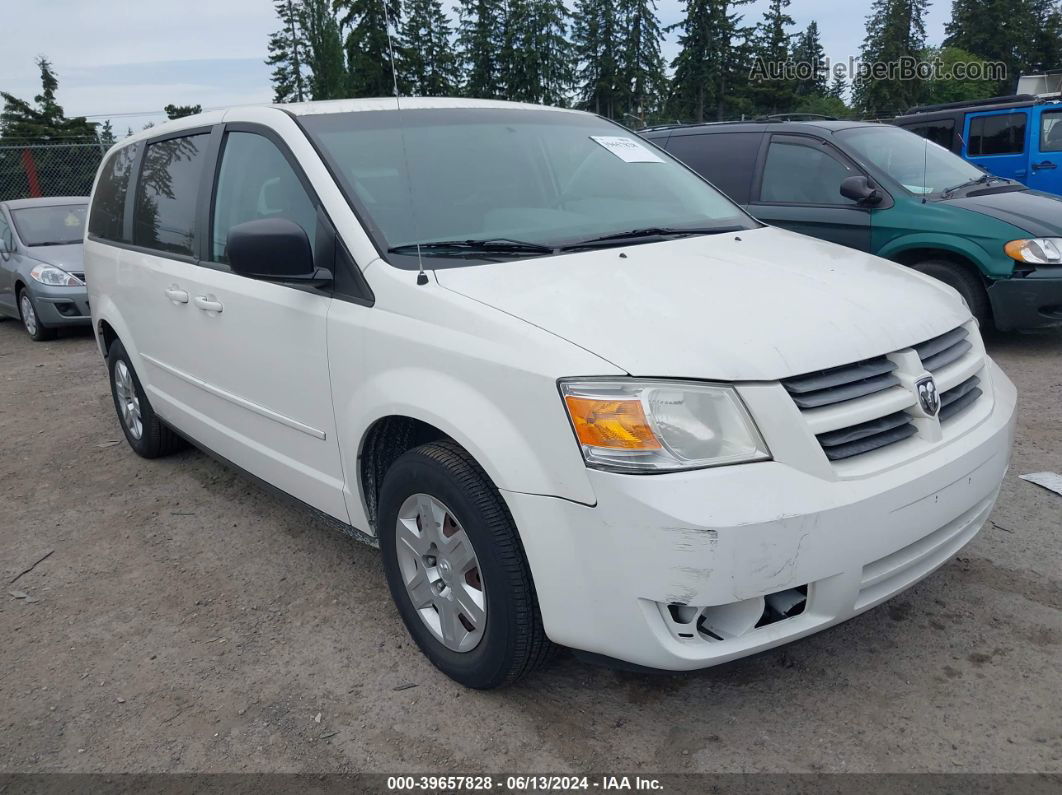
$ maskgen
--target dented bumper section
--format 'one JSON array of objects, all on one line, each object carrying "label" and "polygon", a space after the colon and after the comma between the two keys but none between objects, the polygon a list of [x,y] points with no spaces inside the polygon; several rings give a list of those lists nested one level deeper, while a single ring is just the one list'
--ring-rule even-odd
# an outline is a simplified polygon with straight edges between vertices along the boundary
[{"label": "dented bumper section", "polygon": [[689,670],[718,664],[794,640],[855,616],[914,584],[951,558],[974,537],[990,513],[1007,466],[1013,434],[1015,395],[1013,385],[999,372],[993,379],[994,407],[989,416],[958,438],[910,461],[869,476],[847,479],[825,478],[777,461],[654,476],[638,476],[589,471],[598,504],[592,507],[550,497],[503,492],[521,534],[532,572],[547,634],[559,644],[644,666],[670,670]]}]

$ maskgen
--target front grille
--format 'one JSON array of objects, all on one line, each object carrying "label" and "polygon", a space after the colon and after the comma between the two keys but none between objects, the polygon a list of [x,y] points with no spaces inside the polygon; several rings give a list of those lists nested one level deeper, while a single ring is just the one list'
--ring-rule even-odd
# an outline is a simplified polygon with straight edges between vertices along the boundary
[{"label": "front grille", "polygon": [[[836,463],[902,442],[919,434],[912,415],[918,400],[916,393],[905,386],[927,371],[937,379],[941,397],[940,422],[947,422],[975,403],[982,394],[978,375],[983,368],[982,353],[972,341],[968,327],[960,327],[913,346],[901,356],[878,356],[850,364],[787,378],[781,382],[807,422],[828,460]],[[903,363],[905,380],[901,380],[899,363]],[[917,361],[909,354],[914,351]]]}]

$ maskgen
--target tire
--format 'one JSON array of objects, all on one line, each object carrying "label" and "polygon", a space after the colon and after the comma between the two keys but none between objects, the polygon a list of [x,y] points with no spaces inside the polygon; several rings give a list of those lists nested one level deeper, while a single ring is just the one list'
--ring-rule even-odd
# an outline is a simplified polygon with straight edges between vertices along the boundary
[{"label": "tire", "polygon": [[57,337],[57,329],[45,326],[39,318],[32,297],[24,287],[18,294],[17,300],[20,318],[26,331],[33,340],[39,342],[52,340]]},{"label": "tire", "polygon": [[[108,350],[107,365],[112,396],[119,423],[131,448],[140,456],[149,459],[169,455],[184,446],[182,439],[160,421],[148,401],[122,342],[115,340]],[[131,420],[134,415],[140,422]]]},{"label": "tire", "polygon": [[[381,488],[378,532],[389,589],[408,632],[427,658],[446,675],[469,688],[488,689],[509,685],[546,662],[553,648],[544,631],[531,575],[513,520],[500,494],[477,463],[456,442],[442,441],[420,446],[403,454],[388,470]],[[460,623],[448,622],[455,629],[448,641],[440,635],[448,616],[456,615]],[[427,595],[416,604],[406,581],[419,583],[418,594]],[[424,530],[423,517],[434,513],[436,532]],[[463,542],[470,542],[472,560],[462,563],[469,556]],[[440,543],[428,546],[433,536]],[[476,614],[476,605],[486,613]]]},{"label": "tire", "polygon": [[990,305],[984,283],[969,267],[945,260],[926,260],[910,266],[915,270],[939,280],[957,290],[966,302],[972,314],[983,328],[990,322]]}]

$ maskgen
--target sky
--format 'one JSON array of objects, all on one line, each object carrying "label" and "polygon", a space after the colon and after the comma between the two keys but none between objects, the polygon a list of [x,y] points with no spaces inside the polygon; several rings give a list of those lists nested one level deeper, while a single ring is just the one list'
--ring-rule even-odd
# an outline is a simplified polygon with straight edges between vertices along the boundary
[{"label": "sky", "polygon": [[[0,51],[0,89],[29,100],[40,91],[39,75],[33,61],[39,54],[48,57],[60,77],[58,99],[68,116],[86,115],[92,122],[110,119],[117,136],[165,118],[162,108],[168,104],[199,104],[206,108],[271,101],[270,68],[264,63],[268,35],[278,27],[270,0],[65,0],[0,0],[6,35]],[[827,55],[836,62],[858,54],[872,0],[793,0],[789,10],[798,30],[817,20]],[[939,0],[930,7],[927,26],[930,44],[940,43],[950,9],[950,0]],[[682,0],[658,0],[659,16],[664,26],[682,19]],[[759,20],[768,0],[757,0],[741,9],[747,25]],[[673,32],[664,45],[664,56],[670,61],[677,51]]]}]

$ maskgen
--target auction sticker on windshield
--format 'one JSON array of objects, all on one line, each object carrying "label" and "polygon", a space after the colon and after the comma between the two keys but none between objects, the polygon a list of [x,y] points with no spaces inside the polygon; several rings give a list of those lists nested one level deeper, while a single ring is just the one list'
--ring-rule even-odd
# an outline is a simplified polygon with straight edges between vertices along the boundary
[{"label": "auction sticker on windshield", "polygon": [[647,148],[630,137],[620,136],[589,136],[593,140],[618,157],[626,162],[636,163],[643,162],[664,162],[661,158]]}]

